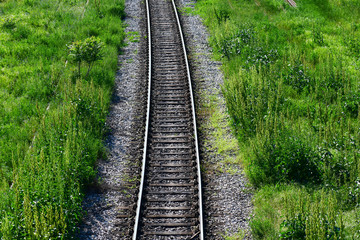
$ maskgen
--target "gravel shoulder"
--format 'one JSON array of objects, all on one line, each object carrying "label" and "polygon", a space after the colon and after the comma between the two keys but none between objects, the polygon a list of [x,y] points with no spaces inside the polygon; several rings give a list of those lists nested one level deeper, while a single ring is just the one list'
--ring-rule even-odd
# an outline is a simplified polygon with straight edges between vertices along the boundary
[{"label": "gravel shoulder", "polygon": [[[208,43],[209,35],[199,16],[192,14],[183,13],[181,19],[187,44],[189,55],[189,59],[192,69],[192,75],[195,93],[201,153],[203,173],[204,191],[203,190],[206,231],[206,239],[224,239],[224,236],[240,237],[245,235],[247,239],[251,239],[249,227],[249,223],[252,212],[251,193],[251,188],[239,164],[229,163],[228,158],[236,158],[236,147],[225,151],[219,151],[219,148],[224,148],[216,140],[214,136],[219,132],[217,127],[221,127],[222,138],[227,139],[222,143],[232,142],[236,142],[227,121],[228,118],[223,97],[221,93],[221,86],[223,83],[223,76],[220,70],[221,63],[212,59],[212,50]],[[178,0],[178,7],[183,8],[194,9],[195,2],[191,0]],[[212,123],[212,114],[218,114],[217,121],[223,122],[216,125]]]},{"label": "gravel shoulder", "polygon": [[[86,195],[83,205],[86,212],[83,222],[79,227],[78,239],[130,239],[130,228],[122,227],[119,223],[124,219],[119,219],[124,207],[132,207],[135,203],[134,198],[137,192],[135,184],[139,176],[143,132],[145,115],[146,75],[146,52],[145,25],[142,15],[144,11],[143,0],[126,0],[125,8],[126,16],[125,20],[127,36],[127,46],[122,49],[122,53],[119,57],[119,68],[115,81],[113,99],[107,122],[109,133],[105,142],[109,157],[105,160],[99,160],[97,165],[99,181]],[[209,104],[219,112],[223,117],[224,138],[233,139],[230,128],[226,125],[226,114],[224,102],[220,89],[223,82],[223,77],[220,70],[221,64],[211,59],[212,54],[207,40],[209,36],[199,17],[195,15],[183,13],[181,19],[186,40],[194,85],[200,142],[200,151],[203,173],[204,211],[205,219],[206,239],[224,239],[224,236],[240,236],[246,233],[246,239],[251,239],[249,232],[249,220],[252,213],[251,195],[249,185],[239,165],[226,162],[225,159],[236,157],[234,151],[220,152],[214,134],[217,130],[211,122],[212,111]],[[176,0],[179,8],[187,7],[194,8],[194,2],[190,0]]]}]

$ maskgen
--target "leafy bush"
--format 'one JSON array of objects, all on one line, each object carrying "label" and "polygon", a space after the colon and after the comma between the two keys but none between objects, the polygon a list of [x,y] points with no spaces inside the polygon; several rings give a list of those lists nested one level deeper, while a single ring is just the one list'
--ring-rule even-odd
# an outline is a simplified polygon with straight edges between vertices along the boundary
[{"label": "leafy bush", "polygon": [[223,1],[212,8],[211,11],[211,12],[215,13],[211,16],[214,16],[215,19],[214,19],[218,25],[222,24],[222,23],[227,21],[230,17],[231,13],[231,6],[228,4],[231,2]]},{"label": "leafy bush", "polygon": [[12,15],[8,15],[10,16],[6,16],[1,19],[2,26],[3,28],[12,30],[13,29],[16,27],[16,20],[14,16]]},{"label": "leafy bush", "polygon": [[305,234],[306,226],[306,217],[302,214],[300,213],[296,215],[293,218],[284,220],[281,224],[280,229],[280,234],[279,238],[282,239],[292,240],[293,239],[301,240],[302,239],[306,239],[306,232]]},{"label": "leafy bush", "polygon": [[219,24],[224,21],[228,20],[230,15],[229,12],[229,10],[225,9],[219,9],[221,10],[214,9],[214,13],[216,17],[218,24]]},{"label": "leafy bush", "polygon": [[281,91],[281,83],[276,83],[273,77],[276,72],[274,71],[266,71],[262,72],[261,66],[259,69],[260,74],[258,74],[258,70],[254,68],[249,71],[241,71],[237,80],[237,78],[226,80],[223,87],[223,92],[229,114],[231,116],[232,122],[238,135],[239,139],[247,139],[255,135],[259,130],[264,122],[274,117],[284,106],[285,99]]},{"label": "leafy bush", "polygon": [[351,91],[346,94],[342,97],[343,108],[353,117],[355,118],[357,117],[359,113],[360,101],[360,90],[356,90],[358,91]]},{"label": "leafy bush", "polygon": [[245,28],[239,29],[233,34],[227,37],[222,37],[217,44],[218,46],[219,51],[223,56],[228,58],[228,59],[232,56],[234,56],[242,54],[247,54],[248,50],[246,49],[252,48],[255,43],[256,40],[255,36],[255,32],[253,28],[249,27],[250,28]]},{"label": "leafy bush", "polygon": [[357,26],[356,26],[352,35],[348,36],[349,35],[344,36],[344,42],[348,47],[351,54],[355,56],[353,57],[359,57],[360,51],[360,44],[356,35],[355,37],[355,31],[357,31]]},{"label": "leafy bush", "polygon": [[250,49],[246,62],[245,61],[246,66],[250,67],[254,65],[261,66],[268,66],[272,63],[273,63],[279,58],[279,54],[277,50],[278,49],[265,49],[262,47],[255,47],[257,48]]},{"label": "leafy bush", "polygon": [[314,28],[313,26],[313,42],[321,46],[325,45],[324,44],[324,38],[320,27],[319,26],[315,26]]},{"label": "leafy bush", "polygon": [[346,203],[353,205],[358,205],[359,207],[360,201],[360,177],[357,177],[353,184],[351,184],[348,188],[348,202]]},{"label": "leafy bush", "polygon": [[279,12],[279,11],[283,10],[287,7],[287,3],[283,1],[279,0],[266,0],[261,2],[263,3],[265,8],[269,11],[275,13]]},{"label": "leafy bush", "polygon": [[295,89],[300,93],[304,90],[306,89],[310,90],[309,88],[311,84],[311,80],[309,76],[305,73],[305,69],[302,63],[298,62],[297,63],[288,65],[288,73],[283,82],[291,86]]},{"label": "leafy bush", "polygon": [[85,61],[88,65],[88,69],[85,78],[88,76],[95,62],[100,60],[104,57],[103,56],[101,51],[104,45],[99,38],[92,36],[93,37],[87,38],[83,41],[78,41],[74,42],[68,46],[69,51],[69,55],[73,61],[73,62],[77,63],[78,67],[78,76],[82,75],[81,74],[81,63]]},{"label": "leafy bush", "polygon": [[296,192],[285,196],[284,203],[284,207],[287,211],[285,215],[285,220],[280,225],[280,230],[279,239],[324,239],[328,240],[343,239],[343,230],[342,220],[337,213],[337,199],[334,191],[327,192],[323,189],[317,192],[308,192],[300,189]]},{"label": "leafy bush", "polygon": [[321,178],[321,165],[320,158],[307,142],[295,134],[284,131],[278,137],[270,138],[254,150],[254,158],[250,161],[249,170],[251,179],[254,183],[261,184],[284,182],[311,183],[318,183]]},{"label": "leafy bush", "polygon": [[218,51],[225,57],[229,60],[233,57],[238,56],[244,59],[244,65],[248,70],[254,66],[267,66],[271,63],[273,63],[279,58],[279,54],[276,48],[264,48],[256,36],[256,32],[254,31],[253,27],[245,27],[235,31],[235,33],[229,36],[225,37],[221,37],[217,44]]},{"label": "leafy bush", "polygon": [[[309,235],[307,238],[306,231],[306,224],[308,220],[309,216],[303,216],[302,214],[298,214],[298,215],[291,219],[284,220],[280,227],[280,234],[279,238],[281,239],[292,240],[294,239],[299,240],[304,240],[310,238]],[[326,220],[322,219],[322,223],[324,230],[325,234],[323,234],[327,237],[321,236],[321,239],[331,240],[340,239],[339,237],[340,233],[340,228],[336,226],[330,226],[330,223]],[[320,235],[314,234],[316,239],[319,239]]]}]

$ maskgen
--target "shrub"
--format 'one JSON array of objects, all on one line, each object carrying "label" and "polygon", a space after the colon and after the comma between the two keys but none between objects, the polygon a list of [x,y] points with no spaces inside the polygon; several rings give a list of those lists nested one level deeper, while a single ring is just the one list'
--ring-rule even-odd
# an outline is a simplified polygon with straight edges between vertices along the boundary
[{"label": "shrub", "polygon": [[291,219],[287,219],[282,222],[280,226],[280,234],[279,238],[282,239],[295,239],[299,240],[301,239],[305,239],[306,235],[305,231],[306,229],[306,218],[303,214],[299,213],[292,218]]},{"label": "shrub", "polygon": [[351,205],[355,206],[360,204],[360,177],[356,177],[358,178],[348,187],[348,202]]},{"label": "shrub", "polygon": [[342,221],[337,212],[337,201],[334,192],[327,192],[321,189],[319,192],[309,193],[299,190],[295,196],[285,195],[285,208],[287,212],[285,219],[280,225],[280,231],[279,238],[289,240],[294,239],[298,240],[313,239],[329,240],[342,239],[343,237]]},{"label": "shrub", "polygon": [[229,2],[225,1],[224,1],[219,4],[218,4],[213,8],[214,14],[214,16],[218,25],[219,25],[223,22],[224,22],[230,18],[231,13],[229,9],[231,9],[230,5],[229,7]]},{"label": "shrub", "polygon": [[222,37],[218,42],[217,44],[219,51],[222,55],[223,57],[227,57],[229,60],[231,56],[233,56],[243,54],[248,54],[249,49],[248,51],[247,49],[252,48],[256,41],[254,28],[250,27],[243,27],[245,28],[238,29],[235,33],[231,35],[226,37]]},{"label": "shrub", "polygon": [[246,62],[246,66],[250,67],[254,65],[261,66],[268,66],[272,63],[277,62],[275,61],[279,58],[279,54],[277,49],[271,49],[273,48],[268,49],[261,47],[255,47],[257,48],[250,49]]},{"label": "shrub", "polygon": [[14,16],[12,15],[8,15],[10,16],[6,16],[1,19],[2,25],[3,28],[11,30],[15,28],[16,26],[16,20]]},{"label": "shrub", "polygon": [[229,114],[231,116],[234,126],[239,138],[247,139],[256,134],[258,125],[262,123],[264,119],[268,119],[280,111],[284,102],[284,97],[281,91],[281,83],[275,83],[270,72],[262,73],[262,69],[260,66],[260,75],[254,68],[249,71],[241,71],[239,75],[239,79],[236,78],[227,80],[225,82],[222,90],[226,101]]},{"label": "shrub", "polygon": [[85,78],[88,76],[95,62],[101,60],[103,57],[102,53],[102,49],[104,45],[99,38],[93,36],[89,38],[87,38],[83,41],[78,41],[74,42],[68,46],[69,51],[69,55],[73,62],[75,62],[78,66],[78,76],[82,75],[81,74],[81,63],[85,61],[88,65],[88,69]]},{"label": "shrub", "polygon": [[342,97],[342,101],[344,110],[348,112],[352,117],[356,118],[358,115],[360,100],[360,90],[356,91],[351,91],[346,94]]},{"label": "shrub", "polygon": [[309,76],[305,73],[305,69],[302,63],[298,62],[297,63],[288,65],[288,73],[284,80],[284,83],[288,85],[293,87],[299,93],[306,89],[309,89],[311,82],[310,76]]},{"label": "shrub", "polygon": [[278,136],[269,138],[262,144],[255,146],[253,159],[250,162],[249,168],[250,178],[253,182],[262,185],[262,184],[283,182],[312,183],[317,183],[321,181],[321,167],[322,163],[319,157],[309,144],[305,140],[293,133],[288,131],[284,131]]},{"label": "shrub", "polygon": [[253,27],[245,26],[237,30],[232,35],[220,38],[217,43],[217,47],[220,54],[225,57],[229,60],[233,57],[237,56],[241,57],[244,61],[243,66],[248,69],[254,66],[269,66],[270,63],[274,63],[280,56],[276,48],[264,47],[260,40],[256,37],[256,33]]},{"label": "shrub", "polygon": [[288,4],[284,1],[278,0],[264,0],[266,1],[262,1],[262,3],[267,10],[271,12],[276,13],[282,10],[287,7]]},{"label": "shrub", "polygon": [[214,13],[216,17],[218,24],[219,24],[224,21],[228,20],[230,16],[229,11],[230,10],[224,9],[219,9],[221,10],[214,9]]},{"label": "shrub", "polygon": [[314,28],[313,26],[313,42],[321,46],[325,45],[324,44],[324,39],[323,34],[320,27],[319,26],[315,26]]}]

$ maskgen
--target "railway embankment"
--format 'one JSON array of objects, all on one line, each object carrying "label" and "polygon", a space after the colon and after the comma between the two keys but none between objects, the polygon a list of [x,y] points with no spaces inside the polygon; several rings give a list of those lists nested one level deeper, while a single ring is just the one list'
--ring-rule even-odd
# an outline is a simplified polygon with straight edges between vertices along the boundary
[{"label": "railway embankment", "polygon": [[199,0],[196,5],[197,12],[202,18],[210,33],[210,44],[213,49],[214,58],[222,62],[222,70],[224,77],[223,93],[232,128],[235,132],[240,150],[239,162],[243,165],[248,179],[255,188],[253,201],[254,207],[254,215],[250,223],[252,235],[256,239],[340,239],[344,238],[355,239],[359,238],[359,140],[359,48],[358,39],[360,35],[358,19],[360,4],[355,1],[296,1],[296,7],[283,0],[243,1]]}]

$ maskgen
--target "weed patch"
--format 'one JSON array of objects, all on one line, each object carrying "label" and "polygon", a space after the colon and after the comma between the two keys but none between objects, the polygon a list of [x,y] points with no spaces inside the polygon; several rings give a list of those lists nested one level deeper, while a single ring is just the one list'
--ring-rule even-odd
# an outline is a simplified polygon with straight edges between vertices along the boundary
[{"label": "weed patch", "polygon": [[[17,1],[1,1],[0,36],[1,40],[0,53],[0,210],[0,239],[70,239],[83,215],[81,204],[86,185],[92,182],[95,175],[94,167],[97,159],[105,156],[102,141],[105,128],[105,122],[117,66],[117,56],[119,48],[123,45],[124,34],[121,19],[124,15],[124,1],[120,0],[87,1],[79,0],[60,1],[21,0]],[[72,56],[68,57],[67,45]],[[82,71],[83,65],[87,70]]]},{"label": "weed patch", "polygon": [[[313,0],[297,2],[297,7],[293,8],[283,1],[277,0],[255,1],[241,1],[199,0],[197,4],[198,13],[202,16],[211,34],[210,42],[214,50],[214,56],[223,62],[222,69],[226,78],[222,89],[231,123],[239,143],[246,172],[250,180],[258,189],[255,198],[255,215],[251,223],[254,239],[335,239],[346,238],[350,239],[358,233],[351,223],[357,221],[355,214],[359,201],[357,182],[360,176],[359,159],[360,128],[359,121],[359,43],[359,24],[356,17],[360,16],[360,5],[352,1],[322,1]],[[295,196],[300,200],[286,206],[286,200]],[[280,196],[269,194],[270,189]],[[346,221],[341,220],[343,216],[347,217]]]},{"label": "weed patch", "polygon": [[[273,139],[267,139],[263,144],[253,147],[259,151],[255,151],[255,156],[251,162],[248,169],[250,178],[255,183],[263,183],[267,184],[272,183],[272,184],[288,182],[295,182],[304,184],[309,183],[319,183],[321,180],[321,167],[323,163],[319,155],[300,137],[292,133],[287,133],[285,129],[280,135]],[[264,177],[264,179],[259,179],[260,175]]]}]

